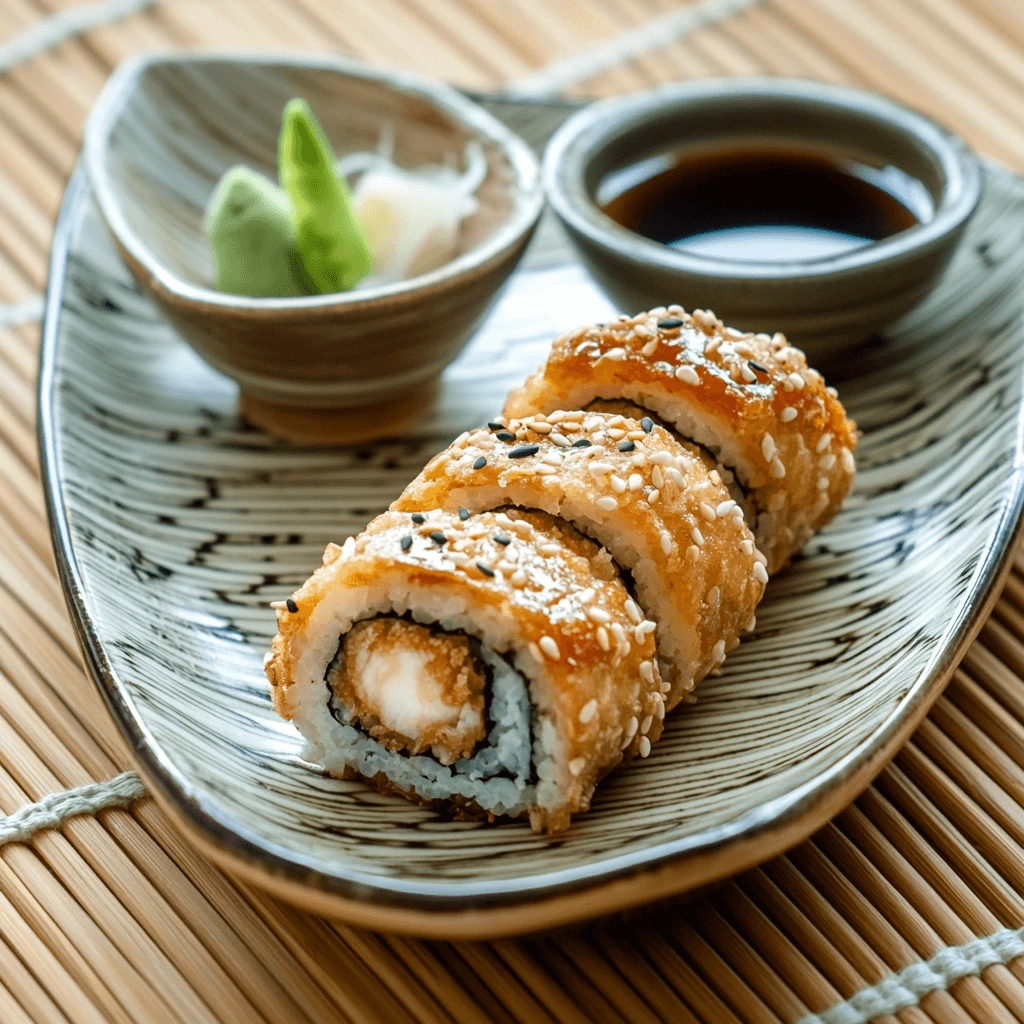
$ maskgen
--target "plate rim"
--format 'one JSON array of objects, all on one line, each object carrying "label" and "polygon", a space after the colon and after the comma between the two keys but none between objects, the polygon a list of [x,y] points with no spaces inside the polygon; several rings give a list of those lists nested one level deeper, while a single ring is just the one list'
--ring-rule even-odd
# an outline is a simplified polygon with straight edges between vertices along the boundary
[{"label": "plate rim", "polygon": [[858,796],[909,737],[943,689],[995,603],[1024,529],[1024,400],[1017,407],[1016,445],[1008,483],[1011,489],[986,548],[979,557],[961,613],[950,620],[932,656],[912,686],[877,728],[842,758],[797,787],[724,824],[621,856],[523,878],[512,877],[475,885],[462,882],[408,882],[344,867],[330,872],[265,839],[225,814],[217,815],[200,800],[148,730],[108,660],[87,606],[83,578],[73,543],[60,468],[61,437],[56,364],[69,256],[92,191],[81,163],[69,178],[54,230],[40,351],[37,432],[40,469],[52,546],[64,596],[87,669],[129,745],[129,752],[153,793],[172,818],[220,866],[308,910],[340,918],[357,925],[436,938],[489,938],[538,930],[616,912],[699,888],[780,854],[813,833]]}]

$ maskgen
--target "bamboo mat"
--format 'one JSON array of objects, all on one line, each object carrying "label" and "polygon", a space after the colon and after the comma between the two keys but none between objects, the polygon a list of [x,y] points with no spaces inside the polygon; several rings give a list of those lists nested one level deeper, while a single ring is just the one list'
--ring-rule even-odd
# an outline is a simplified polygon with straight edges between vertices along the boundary
[{"label": "bamboo mat", "polygon": [[[1019,554],[1002,599],[944,696],[901,754],[854,806],[799,848],[693,902],[552,936],[478,944],[423,942],[362,932],[311,917],[226,878],[181,840],[149,798],[0,847],[0,1022],[290,1024],[339,1021],[796,1022],[952,945],[1024,925],[1024,557]],[[654,24],[664,43],[573,85],[575,96],[603,96],[675,79],[746,73],[791,74],[874,87],[950,123],[982,151],[1024,171],[1024,7],[1019,0],[778,0],[712,5],[720,19],[674,39],[673,0],[164,0],[55,46],[0,73],[0,304],[0,325],[31,319],[44,279],[52,220],[80,145],[83,118],[113,65],[128,54],[166,47],[333,49],[439,76],[470,89],[527,88],[539,69]],[[53,569],[37,470],[33,419],[38,327],[31,322],[0,330],[0,812],[130,768],[120,737],[82,667]],[[931,992],[886,1022],[1024,1022],[1024,958]],[[8,41],[72,4],[60,0],[0,0],[0,68]],[[826,1015],[830,1023],[864,1018]]]}]

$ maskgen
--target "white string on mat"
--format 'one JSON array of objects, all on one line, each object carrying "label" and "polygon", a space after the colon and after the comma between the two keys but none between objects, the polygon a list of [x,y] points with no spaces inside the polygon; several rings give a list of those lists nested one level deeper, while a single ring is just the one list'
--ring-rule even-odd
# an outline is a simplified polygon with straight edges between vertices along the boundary
[{"label": "white string on mat", "polygon": [[12,303],[0,303],[0,329],[8,329],[39,321],[42,317],[44,309],[44,296],[40,294],[33,294],[20,301]]},{"label": "white string on mat", "polygon": [[557,61],[510,84],[502,91],[505,96],[527,99],[556,95],[567,87],[590,79],[644,53],[661,47],[699,29],[718,22],[760,2],[760,0],[697,0],[687,6],[674,10],[591,48]]},{"label": "white string on mat", "polygon": [[25,805],[6,817],[0,817],[0,846],[15,842],[24,842],[41,829],[58,827],[69,818],[84,815],[93,815],[102,810],[114,807],[124,807],[145,795],[145,786],[136,772],[127,771],[107,781],[89,784],[46,796],[37,802]]},{"label": "white string on mat", "polygon": [[78,35],[92,28],[113,22],[154,5],[159,0],[105,0],[101,2],[67,8],[42,19],[27,29],[0,44],[0,73],[5,73],[17,65],[71,37]]},{"label": "white string on mat", "polygon": [[934,991],[947,989],[960,978],[979,974],[986,968],[996,964],[1005,965],[1024,954],[1024,929],[1004,929],[989,936],[973,940],[965,945],[945,947],[927,961],[912,964],[879,983],[861,990],[848,999],[833,1006],[819,1014],[809,1014],[796,1024],[865,1024],[879,1016],[890,1015],[919,1003],[922,997]]}]

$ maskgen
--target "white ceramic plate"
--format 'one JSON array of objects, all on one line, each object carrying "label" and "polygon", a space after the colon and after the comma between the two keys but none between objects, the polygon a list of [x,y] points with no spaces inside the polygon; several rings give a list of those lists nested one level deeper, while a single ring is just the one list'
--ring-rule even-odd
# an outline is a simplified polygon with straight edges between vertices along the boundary
[{"label": "white ceramic plate", "polygon": [[590,813],[553,840],[533,835],[526,824],[466,824],[351,782],[334,781],[300,758],[300,736],[273,713],[261,663],[275,625],[267,602],[283,597],[317,565],[324,545],[360,530],[452,436],[499,410],[506,390],[539,363],[556,331],[610,315],[607,303],[553,234],[545,232],[480,334],[446,376],[441,408],[413,437],[349,450],[293,449],[244,426],[235,415],[235,386],[199,361],[142,297],[105,234],[82,174],[72,178],[57,227],[44,335],[40,419],[42,451],[58,563],[90,668],[157,796],[220,863],[306,906],[370,926],[467,938],[529,930],[607,912],[693,888],[775,854],[812,832],[860,791],[925,713],[981,622],[1014,547],[1021,513],[1022,275],[1024,268],[1024,182],[990,169],[982,205],[942,286],[903,326],[832,376],[863,431],[857,489],[838,518],[768,590],[755,633],[729,658],[724,675],[701,684],[697,705],[676,713],[651,757],[605,780]]}]

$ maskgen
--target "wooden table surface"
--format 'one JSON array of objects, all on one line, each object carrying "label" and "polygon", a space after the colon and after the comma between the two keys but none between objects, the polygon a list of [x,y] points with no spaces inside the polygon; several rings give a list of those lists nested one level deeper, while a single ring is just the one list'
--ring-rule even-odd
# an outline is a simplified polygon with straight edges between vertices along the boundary
[{"label": "wooden table surface", "polygon": [[[802,846],[696,902],[553,935],[488,943],[423,942],[358,931],[296,911],[224,876],[183,842],[149,798],[0,846],[0,1021],[273,1024],[346,1021],[612,1021],[795,1022],[815,1012],[831,1024],[867,1019],[850,1005],[826,1015],[827,1008],[948,947],[1024,925],[1024,560],[1019,555],[1001,601],[947,691],[906,748],[855,805]],[[1024,169],[1024,1],[1012,0],[702,0],[687,17],[675,0],[115,0],[103,9],[122,18],[58,42],[82,10],[62,0],[0,0],[0,808],[3,812],[132,767],[119,735],[81,664],[53,567],[38,474],[34,432],[38,294],[44,287],[52,224],[91,103],[114,65],[131,54],[174,47],[335,50],[479,89],[562,90],[577,96],[605,96],[678,79],[749,73],[794,75],[866,86],[894,96],[948,123],[984,153]],[[957,1022],[1024,1021],[1024,962],[1004,943],[1000,960],[950,985],[918,968],[904,975],[903,1003],[878,1003],[893,986],[862,993],[853,1003],[898,1011],[883,1020]],[[963,972],[963,951],[932,965]]]}]

